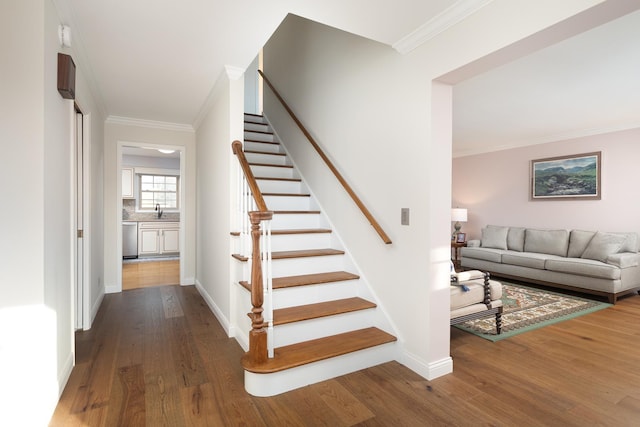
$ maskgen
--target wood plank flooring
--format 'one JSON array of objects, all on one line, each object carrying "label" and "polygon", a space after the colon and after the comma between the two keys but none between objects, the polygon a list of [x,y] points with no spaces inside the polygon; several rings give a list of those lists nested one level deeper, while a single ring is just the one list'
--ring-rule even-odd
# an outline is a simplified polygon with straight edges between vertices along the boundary
[{"label": "wood plank flooring", "polygon": [[179,260],[163,260],[159,261],[150,261],[130,263],[123,263],[122,270],[122,274],[123,290],[129,290],[133,289],[163,285],[175,285],[180,283],[180,267]]},{"label": "wood plank flooring", "polygon": [[106,296],[91,330],[77,333],[77,362],[51,422],[52,426],[443,426],[640,426],[640,296],[634,296],[623,299],[614,307],[494,343],[451,327],[451,348],[455,372],[429,382],[395,361],[269,398],[254,398],[244,391],[240,359],[243,353],[236,340],[228,338],[195,287],[166,286],[136,289]]}]

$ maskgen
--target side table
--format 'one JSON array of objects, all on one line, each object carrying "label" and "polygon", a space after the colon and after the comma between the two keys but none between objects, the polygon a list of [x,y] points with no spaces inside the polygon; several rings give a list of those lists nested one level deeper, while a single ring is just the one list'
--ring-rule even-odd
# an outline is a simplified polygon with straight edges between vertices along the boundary
[{"label": "side table", "polygon": [[453,260],[455,269],[457,270],[461,268],[459,256],[459,251],[461,247],[465,247],[467,246],[467,242],[456,242],[452,241],[451,244],[451,248],[453,251],[454,255]]}]

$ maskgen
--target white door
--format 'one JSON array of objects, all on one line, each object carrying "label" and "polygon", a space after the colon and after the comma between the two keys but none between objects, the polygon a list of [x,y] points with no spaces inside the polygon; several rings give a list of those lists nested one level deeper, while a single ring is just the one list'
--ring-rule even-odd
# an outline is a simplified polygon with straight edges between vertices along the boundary
[{"label": "white door", "polygon": [[76,260],[75,283],[75,300],[76,308],[75,325],[76,329],[82,329],[84,316],[83,309],[83,302],[84,294],[83,290],[84,264],[83,214],[83,193],[84,189],[83,178],[83,117],[81,113],[76,110],[75,121],[76,170],[75,172],[76,180],[76,210],[75,214],[76,218]]}]

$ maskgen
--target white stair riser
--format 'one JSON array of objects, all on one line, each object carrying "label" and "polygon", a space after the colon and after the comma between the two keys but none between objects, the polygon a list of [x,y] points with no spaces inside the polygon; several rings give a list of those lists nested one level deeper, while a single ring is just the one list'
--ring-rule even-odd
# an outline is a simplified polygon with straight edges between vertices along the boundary
[{"label": "white stair riser", "polygon": [[245,155],[249,163],[260,163],[276,165],[280,166],[281,165],[290,165],[286,156],[267,154],[262,154],[246,152]]},{"label": "white stair riser", "polygon": [[302,192],[302,186],[301,182],[297,181],[285,181],[263,180],[258,179],[257,182],[261,192],[289,193],[293,193],[298,194]]},{"label": "white stair riser", "polygon": [[310,210],[310,197],[288,196],[264,196],[265,202],[269,210]]},{"label": "white stair riser", "polygon": [[374,315],[375,308],[342,314],[282,325],[274,326],[274,347],[279,347],[337,334],[374,326]]},{"label": "white stair riser", "polygon": [[300,250],[309,249],[321,249],[331,247],[331,239],[332,241],[331,233],[313,233],[311,234],[302,234],[280,235],[272,235],[271,239],[272,251]]},{"label": "white stair riser", "polygon": [[244,120],[245,122],[258,123],[267,123],[265,118],[262,116],[258,116],[247,114],[244,115]]},{"label": "white stair riser", "polygon": [[251,141],[245,141],[243,145],[245,150],[249,150],[276,153],[283,153],[282,147],[278,144],[268,143],[255,142]]},{"label": "white stair riser", "polygon": [[359,283],[359,279],[319,284],[276,289],[273,294],[273,305],[274,309],[310,304],[329,301],[348,298],[358,296]]},{"label": "white stair riser", "polygon": [[272,396],[343,375],[397,359],[397,347],[395,342],[374,347],[290,369],[271,374],[257,374],[245,371],[245,389],[250,394],[263,397]]},{"label": "white stair riser", "polygon": [[273,142],[275,141],[274,136],[273,134],[258,132],[250,131],[244,131],[244,139],[254,140],[259,141]]},{"label": "white stair riser", "polygon": [[268,124],[262,123],[249,123],[245,122],[244,126],[244,130],[247,131],[271,132],[272,132],[270,127]]},{"label": "white stair riser", "polygon": [[272,167],[268,166],[260,166],[252,165],[251,169],[254,176],[266,177],[283,178],[293,178],[295,177],[293,168]]},{"label": "white stair riser", "polygon": [[274,214],[272,221],[272,229],[289,229],[312,228],[320,228],[320,214]]},{"label": "white stair riser", "polygon": [[309,274],[330,271],[344,271],[344,255],[332,255],[328,256],[322,256],[286,259],[277,259],[272,261],[272,277],[282,277],[296,275]]}]

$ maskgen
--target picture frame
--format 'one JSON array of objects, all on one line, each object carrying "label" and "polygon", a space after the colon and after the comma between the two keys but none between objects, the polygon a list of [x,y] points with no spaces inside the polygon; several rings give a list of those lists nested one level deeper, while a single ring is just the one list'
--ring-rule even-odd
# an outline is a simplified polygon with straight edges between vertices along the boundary
[{"label": "picture frame", "polygon": [[466,239],[466,233],[463,233],[461,232],[457,234],[456,239],[456,243],[465,243]]},{"label": "picture frame", "polygon": [[530,164],[530,200],[601,200],[601,152],[586,153],[532,160]]}]

